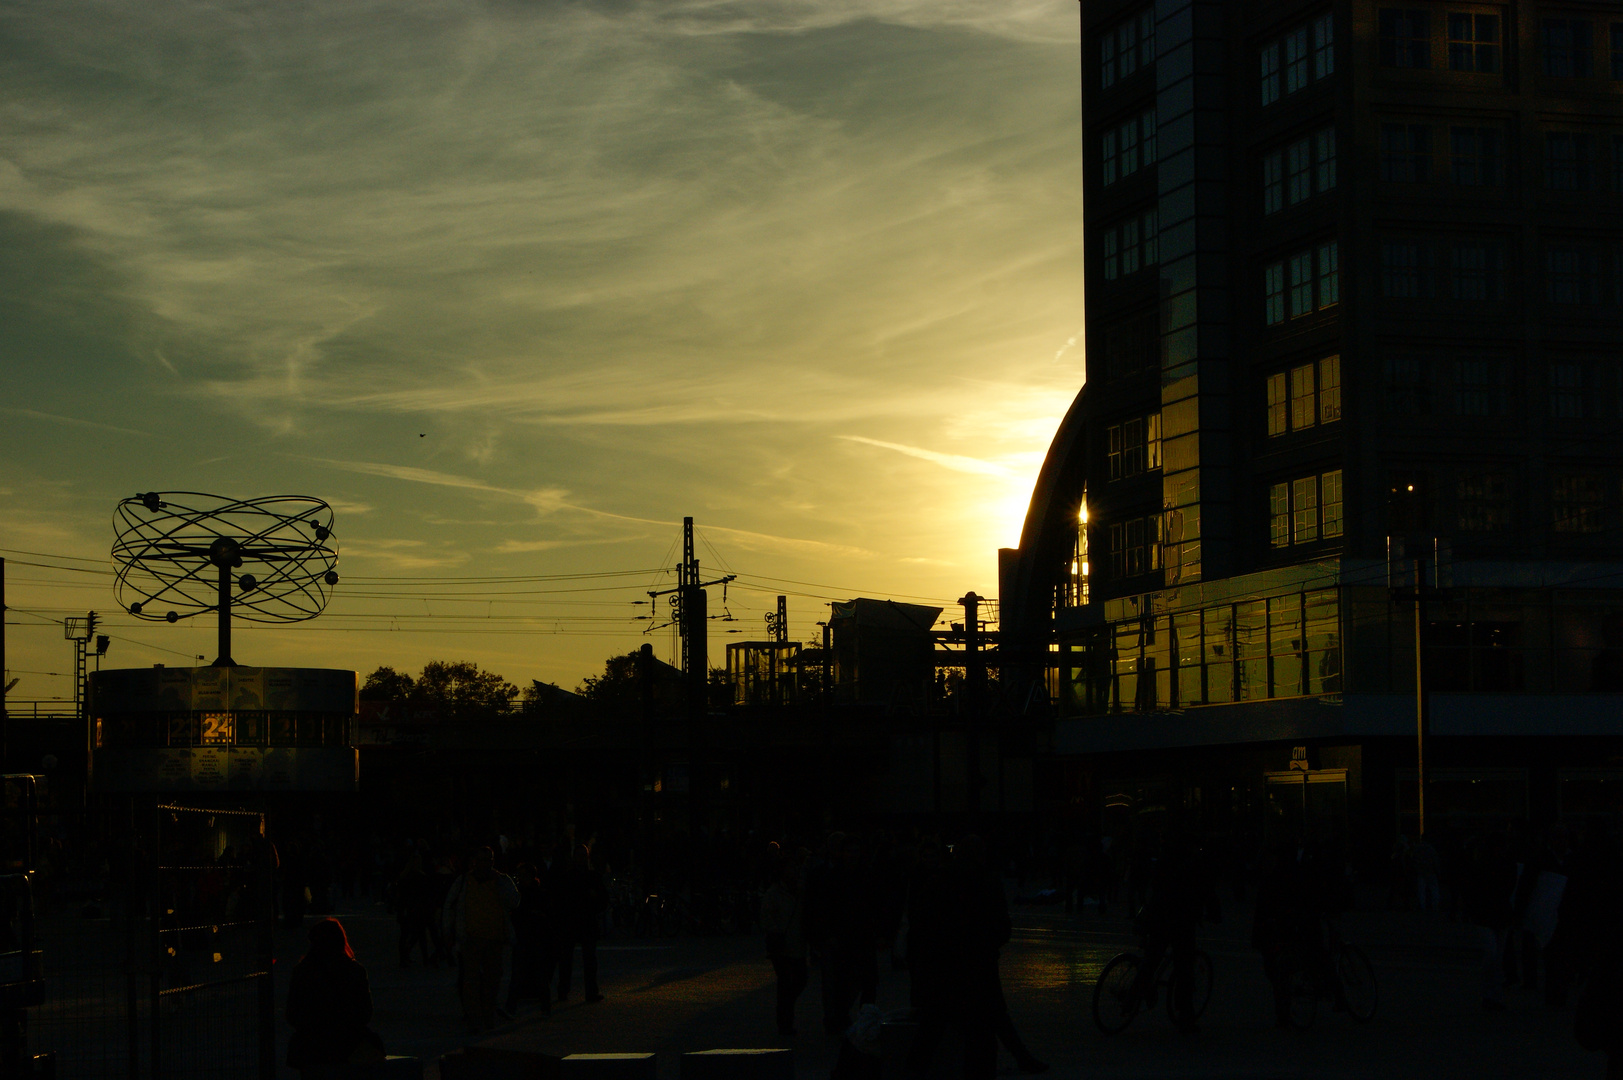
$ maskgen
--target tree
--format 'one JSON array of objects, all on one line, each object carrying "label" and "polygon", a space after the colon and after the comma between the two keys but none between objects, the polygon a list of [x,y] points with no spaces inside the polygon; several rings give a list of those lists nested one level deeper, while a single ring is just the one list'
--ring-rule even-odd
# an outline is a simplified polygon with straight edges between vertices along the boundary
[{"label": "tree", "polygon": [[392,702],[403,702],[409,700],[415,685],[414,681],[411,677],[388,666],[383,666],[368,675],[359,692],[360,700]]},{"label": "tree", "polygon": [[415,684],[411,697],[414,703],[438,708],[452,716],[504,711],[508,710],[519,693],[518,687],[508,682],[498,674],[481,670],[475,663],[432,661],[425,665]]},{"label": "tree", "polygon": [[474,662],[430,661],[416,679],[387,666],[378,668],[367,677],[360,692],[362,700],[406,703],[414,706],[435,710],[445,716],[458,717],[509,710],[520,690],[498,674],[481,670]]}]

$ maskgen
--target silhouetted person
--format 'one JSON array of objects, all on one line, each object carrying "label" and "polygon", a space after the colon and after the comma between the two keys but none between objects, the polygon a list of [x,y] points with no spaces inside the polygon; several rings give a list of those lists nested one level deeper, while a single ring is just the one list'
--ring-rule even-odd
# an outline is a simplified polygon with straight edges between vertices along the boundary
[{"label": "silhouetted person", "polygon": [[1170,949],[1172,960],[1171,1012],[1179,1029],[1191,1033],[1198,1030],[1193,1014],[1195,933],[1204,912],[1215,905],[1215,886],[1201,861],[1192,837],[1179,828],[1168,833],[1159,856],[1150,864],[1147,899],[1138,916],[1137,927],[1144,944],[1144,961],[1139,971],[1140,992],[1149,992],[1163,956]]},{"label": "silhouetted person", "polygon": [[807,946],[804,923],[804,901],[799,868],[794,861],[785,860],[777,880],[768,888],[762,899],[760,913],[760,925],[765,933],[767,950],[776,976],[776,1019],[778,1034],[785,1038],[796,1036],[794,1013],[796,1002],[808,983]]},{"label": "silhouetted person", "polygon": [[606,903],[606,890],[600,875],[591,864],[589,850],[583,845],[576,845],[569,864],[562,875],[562,891],[558,899],[561,927],[557,987],[557,1001],[567,1000],[572,979],[573,950],[578,945],[581,951],[583,984],[587,1003],[603,1000],[598,983],[598,963],[596,949],[598,937],[598,917]]},{"label": "silhouetted person", "polygon": [[822,887],[818,895],[822,929],[824,1032],[831,1035],[843,1032],[850,1023],[851,1003],[873,1004],[877,996],[877,951],[880,934],[878,900],[860,840],[852,836],[841,840],[834,863],[822,878]]},{"label": "silhouetted person", "polygon": [[434,966],[435,954],[430,929],[437,910],[432,882],[424,867],[422,855],[414,850],[408,855],[405,865],[393,884],[393,893],[399,930],[398,950],[401,967],[408,967],[413,949],[420,949],[425,966]]},{"label": "silhouetted person", "polygon": [[341,923],[328,917],[310,926],[309,949],[290,976],[286,1007],[286,1019],[293,1031],[288,1044],[287,1065],[304,1072],[315,1067],[383,1059],[382,1044],[367,1026],[373,1012],[367,971],[356,959]]},{"label": "silhouetted person", "polygon": [[512,917],[515,931],[506,1008],[510,1014],[516,1014],[520,998],[540,997],[543,1014],[550,1012],[550,977],[556,959],[550,962],[546,954],[554,945],[543,884],[534,864],[521,861],[516,867],[514,876],[521,900]]},{"label": "silhouetted person", "polygon": [[1504,955],[1512,918],[1512,900],[1517,880],[1517,868],[1509,855],[1505,835],[1500,834],[1481,834],[1470,843],[1458,884],[1463,913],[1476,929],[1482,960],[1481,1002],[1484,1009],[1491,1011],[1504,1010]]},{"label": "silhouetted person", "polygon": [[512,879],[494,870],[494,851],[487,846],[473,851],[467,871],[452,884],[444,906],[447,933],[459,955],[459,983],[465,1023],[471,1033],[493,1027],[497,1013],[497,998],[503,972],[503,952],[512,935],[509,913],[520,905],[520,894]]}]

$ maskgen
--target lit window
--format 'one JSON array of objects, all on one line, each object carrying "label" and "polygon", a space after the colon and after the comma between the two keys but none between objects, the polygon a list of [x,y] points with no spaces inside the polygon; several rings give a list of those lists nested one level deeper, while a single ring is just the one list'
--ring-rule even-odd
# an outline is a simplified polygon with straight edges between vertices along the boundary
[{"label": "lit window", "polygon": [[1309,364],[1291,369],[1289,374],[1291,406],[1290,413],[1290,425],[1292,430],[1301,430],[1314,425],[1316,420],[1315,397],[1315,365]]},{"label": "lit window", "polygon": [[1319,386],[1319,415],[1321,424],[1327,424],[1341,419],[1341,401],[1339,371],[1339,356],[1332,356],[1320,360],[1318,364]]},{"label": "lit window", "polygon": [[1287,376],[1283,371],[1268,375],[1265,387],[1266,403],[1267,435],[1271,437],[1285,434],[1288,429],[1288,402],[1286,390]]},{"label": "lit window", "polygon": [[1340,469],[1322,474],[1320,478],[1321,486],[1320,498],[1321,504],[1322,534],[1325,539],[1337,538],[1343,534],[1343,515],[1342,474]]}]

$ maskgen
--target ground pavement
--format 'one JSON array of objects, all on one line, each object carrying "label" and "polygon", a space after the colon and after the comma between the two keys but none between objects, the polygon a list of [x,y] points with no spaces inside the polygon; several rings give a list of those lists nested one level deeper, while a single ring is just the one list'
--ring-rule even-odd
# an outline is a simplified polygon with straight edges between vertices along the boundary
[{"label": "ground pavement", "polygon": [[[1601,1078],[1605,1060],[1579,1050],[1571,1036],[1572,1010],[1550,1010],[1533,994],[1512,990],[1506,1012],[1482,1012],[1470,929],[1435,917],[1407,913],[1353,912],[1345,919],[1346,936],[1365,945],[1380,979],[1380,1006],[1373,1023],[1359,1026],[1324,1005],[1309,1032],[1279,1031],[1257,954],[1246,945],[1250,913],[1242,909],[1200,935],[1217,971],[1212,1002],[1195,1036],[1176,1033],[1159,1007],[1118,1036],[1105,1037],[1094,1026],[1089,1012],[1094,981],[1105,961],[1133,942],[1126,920],[1015,905],[1016,936],[1004,950],[1001,969],[1013,1019],[1036,1054],[1053,1065],[1051,1077],[1148,1078],[1455,1078]],[[577,980],[573,999],[542,1018],[530,1002],[515,1021],[475,1038],[482,1044],[547,1052],[654,1051],[664,1080],[676,1080],[682,1051],[784,1045],[773,1032],[773,975],[758,938],[751,936],[644,940],[611,937],[599,946],[603,1003],[583,1004]],[[355,905],[339,912],[372,979],[375,1026],[392,1052],[419,1055],[435,1078],[437,1057],[466,1043],[451,973],[396,964],[394,921],[381,906]],[[840,1040],[823,1038],[816,974],[799,1004],[795,1075],[803,1080],[827,1078]],[[906,1007],[907,975],[881,958],[880,1007],[888,1012]],[[287,972],[304,949],[302,933],[278,931],[278,1012]],[[1011,1057],[1002,1054],[999,1073],[1016,1076]]]}]

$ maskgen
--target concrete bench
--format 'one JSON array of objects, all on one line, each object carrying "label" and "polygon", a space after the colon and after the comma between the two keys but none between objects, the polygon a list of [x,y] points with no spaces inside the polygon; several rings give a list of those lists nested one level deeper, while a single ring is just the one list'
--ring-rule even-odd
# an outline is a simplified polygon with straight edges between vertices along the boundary
[{"label": "concrete bench", "polygon": [[680,1080],[794,1080],[794,1052],[788,1049],[716,1049],[685,1053],[681,1057]]},{"label": "concrete bench", "polygon": [[657,1080],[657,1060],[653,1053],[584,1053],[569,1055],[559,1060],[558,1080]]},{"label": "concrete bench", "polygon": [[441,1056],[439,1061],[441,1080],[556,1080],[559,1075],[559,1058],[539,1052],[488,1046],[470,1045],[459,1051]]}]

